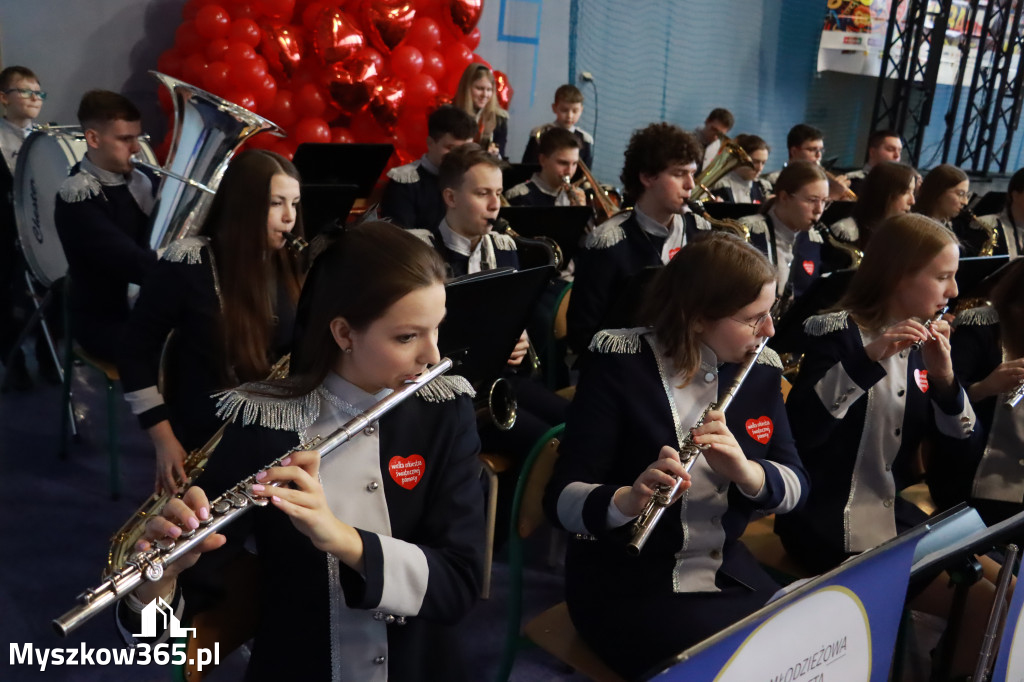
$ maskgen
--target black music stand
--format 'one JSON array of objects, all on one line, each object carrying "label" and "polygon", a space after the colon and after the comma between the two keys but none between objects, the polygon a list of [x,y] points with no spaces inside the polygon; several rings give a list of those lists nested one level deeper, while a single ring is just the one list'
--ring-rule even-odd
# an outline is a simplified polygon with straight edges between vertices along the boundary
[{"label": "black music stand", "polygon": [[545,289],[554,267],[546,266],[519,271],[503,268],[457,278],[446,285],[447,301],[447,314],[439,330],[438,345],[441,355],[452,359],[454,363],[453,372],[464,376],[478,390],[501,374],[521,334],[526,327],[537,299]]},{"label": "black music stand", "polygon": [[309,242],[326,228],[344,224],[358,196],[359,187],[355,185],[341,184],[317,184],[303,182],[301,188],[301,206],[304,231]]},{"label": "black music stand", "polygon": [[540,165],[536,163],[514,163],[504,167],[502,173],[503,191],[507,191],[510,188],[525,181],[530,179],[533,174],[540,171]]},{"label": "black music stand", "polygon": [[302,143],[296,150],[293,161],[301,176],[304,184],[317,185],[350,185],[357,187],[357,197],[361,198],[369,196],[394,150],[392,144],[349,144],[327,143]]},{"label": "black music stand", "polygon": [[543,236],[554,240],[561,249],[563,256],[563,265],[567,264],[577,252],[584,236],[587,223],[594,216],[591,208],[583,206],[545,207],[521,207],[507,206],[500,209],[499,218],[505,219],[513,230],[525,237],[534,238]]},{"label": "black music stand", "polygon": [[1001,214],[1006,205],[1006,192],[994,191],[990,191],[979,198],[969,206],[971,212],[978,216],[997,214]]},{"label": "black music stand", "polygon": [[851,216],[856,203],[855,201],[835,201],[824,211],[820,221],[826,225],[831,225],[841,220]]},{"label": "black music stand", "polygon": [[806,319],[834,307],[843,296],[855,271],[851,269],[846,269],[824,274],[812,282],[805,293],[795,299],[790,307],[775,323],[775,335],[769,342],[769,347],[780,353],[802,353],[806,344],[807,338],[803,331],[803,324]]},{"label": "black music stand", "polygon": [[717,220],[729,219],[734,220],[757,214],[764,204],[721,202],[709,202],[703,203],[704,210],[713,218]]},{"label": "black music stand", "polygon": [[1006,266],[1011,262],[1008,255],[1003,255],[962,258],[959,262],[959,266],[955,278],[960,292],[958,300],[977,297],[984,298],[988,296],[992,289],[1005,272]]}]

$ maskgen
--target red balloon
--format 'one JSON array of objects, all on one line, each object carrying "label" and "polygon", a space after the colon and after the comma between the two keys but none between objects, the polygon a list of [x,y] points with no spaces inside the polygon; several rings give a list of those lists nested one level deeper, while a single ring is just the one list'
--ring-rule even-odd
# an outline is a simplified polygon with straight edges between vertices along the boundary
[{"label": "red balloon", "polygon": [[439,48],[441,44],[441,30],[437,22],[433,19],[423,16],[417,16],[413,22],[406,36],[405,43],[418,48],[422,51],[435,50]]},{"label": "red balloon", "polygon": [[454,78],[459,78],[465,69],[472,61],[472,52],[466,45],[460,42],[452,42],[446,49],[443,54],[448,74]]},{"label": "red balloon", "polygon": [[396,127],[403,132],[405,138],[413,148],[418,148],[419,143],[425,145],[426,137],[428,133],[427,118],[426,110],[420,109],[406,108],[400,117]]},{"label": "red balloon", "polygon": [[233,89],[228,91],[224,98],[225,99],[251,111],[256,108],[256,99],[252,92],[237,89]]},{"label": "red balloon", "polygon": [[295,0],[252,0],[256,10],[260,12],[268,18],[272,23],[279,24],[285,24],[289,22],[294,11]]},{"label": "red balloon", "polygon": [[198,33],[194,22],[186,21],[179,26],[175,34],[175,46],[181,54],[187,55],[202,51],[205,41]]},{"label": "red balloon", "polygon": [[295,140],[297,144],[310,143],[327,143],[331,141],[331,136],[330,129],[326,121],[321,118],[311,117],[300,120],[296,125],[293,133],[290,137]]},{"label": "red balloon", "polygon": [[268,25],[263,27],[262,34],[261,50],[268,63],[268,67],[274,74],[292,77],[302,61],[304,40],[301,29],[295,26],[289,26],[273,27]]},{"label": "red balloon", "polygon": [[438,93],[437,85],[433,78],[427,75],[421,73],[408,80],[406,85],[407,97],[407,103],[411,106],[419,108],[424,108],[431,105]]},{"label": "red balloon", "polygon": [[362,110],[369,104],[373,91],[378,79],[376,71],[371,62],[352,62],[347,69],[341,64],[333,64],[328,70],[328,91],[331,98],[342,111],[350,115]]},{"label": "red balloon", "polygon": [[292,92],[288,90],[278,89],[275,96],[272,104],[266,111],[265,116],[279,126],[286,129],[291,127],[297,121],[297,113],[293,105],[293,97]]},{"label": "red balloon", "polygon": [[311,32],[315,30],[321,13],[331,5],[327,2],[313,2],[302,9],[301,22],[304,28]]},{"label": "red balloon", "polygon": [[474,27],[464,38],[462,42],[468,46],[471,50],[475,50],[479,45],[481,37],[481,33],[479,27]]},{"label": "red balloon", "polygon": [[255,59],[257,55],[254,49],[250,45],[240,42],[231,42],[225,53],[225,61],[233,67],[238,67],[243,66],[247,62]]},{"label": "red balloon", "polygon": [[232,65],[234,79],[239,87],[246,90],[254,93],[263,88],[264,80],[268,76],[265,63],[257,59],[252,59],[241,63]]},{"label": "red balloon", "polygon": [[170,92],[167,88],[161,87],[158,91],[158,102],[165,115],[170,116],[173,111],[174,107],[173,101]]},{"label": "red balloon", "polygon": [[355,142],[353,135],[347,128],[341,127],[333,127],[330,129],[331,135],[330,142],[338,144],[350,144]]},{"label": "red balloon", "polygon": [[[173,48],[164,52],[157,60],[157,70],[162,73],[178,78],[182,77],[183,60],[177,51]],[[161,91],[165,90],[161,87]]]},{"label": "red balloon", "polygon": [[182,16],[185,21],[193,21],[201,8],[212,3],[213,0],[189,0],[182,6]]},{"label": "red balloon", "polygon": [[182,66],[182,79],[186,82],[192,84],[200,84],[204,82],[206,71],[208,67],[207,61],[204,55],[200,54],[192,54],[183,61]]},{"label": "red balloon", "polygon": [[230,29],[231,25],[231,19],[229,13],[222,7],[218,5],[206,5],[198,10],[195,19],[195,23],[196,29],[200,36],[208,40],[225,37]]},{"label": "red balloon", "polygon": [[368,111],[364,111],[353,116],[349,129],[355,141],[359,143],[377,143],[386,141],[390,141],[390,137],[384,130],[380,128],[372,114]]},{"label": "red balloon", "polygon": [[404,80],[410,79],[418,74],[423,70],[424,64],[424,59],[420,50],[415,47],[407,45],[402,45],[394,50],[392,54],[391,64],[392,70],[397,77]]},{"label": "red balloon", "polygon": [[327,107],[325,98],[320,89],[315,83],[305,83],[295,90],[293,101],[297,111],[305,114],[310,117],[318,117],[322,116]]},{"label": "red balloon", "polygon": [[283,139],[274,137],[271,142],[267,144],[266,150],[279,154],[291,160],[294,155],[294,148],[287,142]]},{"label": "red balloon", "polygon": [[231,85],[231,81],[232,69],[228,63],[221,61],[216,61],[208,64],[203,81],[203,87],[210,92],[222,96],[227,92]]},{"label": "red balloon", "polygon": [[405,37],[415,19],[416,11],[411,0],[361,0],[362,15],[363,23],[370,41],[382,52],[386,54],[395,48]]},{"label": "red balloon", "polygon": [[265,73],[262,81],[254,92],[257,104],[257,112],[265,116],[267,111],[272,108],[276,100],[277,88],[276,80],[269,74]]},{"label": "red balloon", "polygon": [[346,66],[350,65],[354,62],[358,63],[371,62],[377,74],[385,73],[386,69],[386,64],[384,56],[377,50],[371,47],[365,47],[357,52],[346,62]]},{"label": "red balloon", "polygon": [[215,61],[225,61],[226,55],[229,45],[228,39],[218,38],[209,42],[205,49],[205,55],[208,63]]},{"label": "red balloon", "polygon": [[447,0],[447,11],[444,16],[461,35],[468,35],[477,24],[483,9],[483,0]]},{"label": "red balloon", "polygon": [[496,96],[501,107],[507,110],[513,96],[514,92],[506,74],[498,70],[494,70]]},{"label": "red balloon", "polygon": [[436,82],[440,83],[445,73],[446,67],[444,59],[440,53],[435,50],[429,50],[423,54],[423,66],[422,73],[431,76]]},{"label": "red balloon", "polygon": [[249,45],[255,49],[260,44],[262,35],[261,31],[257,23],[251,19],[245,18],[238,19],[231,23],[228,34],[228,38],[233,42],[241,42]]},{"label": "red balloon", "polygon": [[330,8],[320,13],[313,37],[313,49],[324,65],[329,65],[347,60],[366,45],[363,34],[349,15],[337,8]]},{"label": "red balloon", "polygon": [[369,104],[369,109],[379,124],[387,131],[394,131],[400,115],[405,95],[405,85],[396,78],[380,78],[373,90],[372,98]]}]

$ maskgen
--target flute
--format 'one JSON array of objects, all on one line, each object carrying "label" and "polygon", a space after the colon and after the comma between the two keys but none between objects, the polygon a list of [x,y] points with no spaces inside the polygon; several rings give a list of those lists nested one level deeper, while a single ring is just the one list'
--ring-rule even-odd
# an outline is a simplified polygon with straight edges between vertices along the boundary
[{"label": "flute", "polygon": [[[930,330],[930,327],[936,322],[942,319],[943,315],[948,311],[948,306],[944,306],[937,314],[934,318],[930,319],[925,322],[925,328]],[[913,342],[912,347],[911,345],[912,350],[917,351],[921,350],[924,342],[919,340]]]},{"label": "flute", "polygon": [[1010,408],[1016,407],[1024,397],[1024,381],[1021,381],[1013,391],[1008,396],[1005,404]]},{"label": "flute", "polygon": [[[452,367],[452,360],[444,357],[440,362],[413,381],[398,389],[324,438],[317,437],[280,456],[261,470],[243,480],[211,502],[209,519],[200,522],[199,529],[185,531],[174,541],[158,541],[152,549],[137,554],[120,570],[112,574],[97,587],[88,589],[77,598],[79,604],[52,622],[58,634],[65,636],[110,605],[128,595],[146,580],[157,581],[162,578],[166,567],[192,551],[208,537],[233,521],[240,515],[256,507],[268,505],[268,498],[255,495],[250,487],[257,482],[257,474],[279,465],[282,459],[296,451],[315,448],[323,458],[382,417],[404,400]],[[266,485],[277,487],[280,483],[272,482]]]}]

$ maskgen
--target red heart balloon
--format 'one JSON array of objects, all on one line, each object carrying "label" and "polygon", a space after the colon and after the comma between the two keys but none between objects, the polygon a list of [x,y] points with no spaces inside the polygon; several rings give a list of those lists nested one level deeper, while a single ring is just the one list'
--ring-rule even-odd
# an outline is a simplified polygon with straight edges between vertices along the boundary
[{"label": "red heart balloon", "polygon": [[324,10],[317,19],[316,28],[313,34],[313,50],[325,65],[329,65],[346,60],[365,46],[365,38],[350,15],[336,7],[331,7]]},{"label": "red heart balloon", "polygon": [[349,115],[354,114],[367,107],[372,96],[374,88],[377,83],[377,72],[372,62],[352,61],[348,68],[340,63],[334,63],[327,69],[328,91],[331,97],[341,110]]},{"label": "red heart balloon", "polygon": [[267,61],[269,69],[278,76],[283,75],[291,78],[302,62],[304,38],[300,27],[290,25],[274,27],[266,25],[262,27],[261,53]]},{"label": "red heart balloon", "polygon": [[362,7],[363,24],[370,40],[382,53],[387,54],[403,40],[412,25],[416,15],[416,11],[411,0],[363,0]]},{"label": "red heart balloon", "polygon": [[450,19],[453,26],[463,35],[469,35],[476,26],[480,18],[483,7],[483,0],[448,0],[448,5],[446,14],[446,18]]},{"label": "red heart balloon", "polygon": [[380,78],[373,90],[372,98],[369,104],[369,109],[378,123],[386,130],[390,132],[394,131],[400,115],[405,95],[405,85],[400,80],[390,77]]},{"label": "red heart balloon", "polygon": [[495,81],[496,96],[501,107],[507,110],[514,94],[513,89],[510,84],[506,74],[498,70],[493,70]]}]

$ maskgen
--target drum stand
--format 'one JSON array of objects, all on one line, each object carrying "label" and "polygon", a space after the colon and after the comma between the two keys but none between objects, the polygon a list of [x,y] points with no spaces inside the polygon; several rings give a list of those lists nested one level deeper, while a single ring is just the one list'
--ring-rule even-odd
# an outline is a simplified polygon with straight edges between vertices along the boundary
[{"label": "drum stand", "polygon": [[[62,383],[65,383],[64,368],[45,317],[45,312],[52,303],[56,286],[52,286],[47,289],[45,294],[41,296],[37,289],[37,283],[26,267],[24,274],[27,289],[35,309],[21,330],[9,357],[5,359],[5,367],[10,367],[13,359],[32,330],[37,323],[42,331],[55,366]],[[73,437],[78,437],[72,404],[67,405],[71,433]],[[6,387],[7,376],[4,378]]]}]

